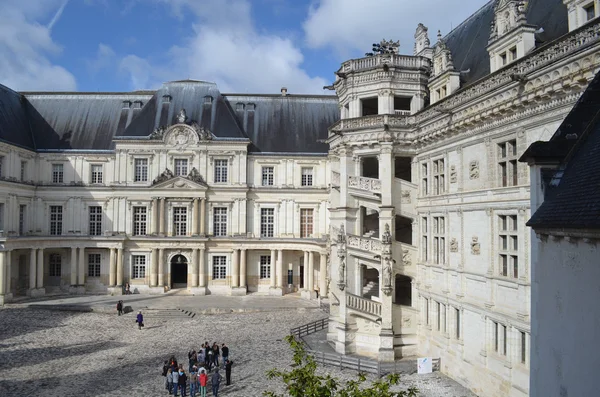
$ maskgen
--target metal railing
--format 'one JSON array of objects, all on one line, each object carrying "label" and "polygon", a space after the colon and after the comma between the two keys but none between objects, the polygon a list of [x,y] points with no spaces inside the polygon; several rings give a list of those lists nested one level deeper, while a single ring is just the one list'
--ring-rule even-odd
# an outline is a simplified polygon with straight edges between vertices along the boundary
[{"label": "metal railing", "polygon": [[346,303],[347,307],[356,310],[373,315],[380,317],[382,311],[382,307],[381,303],[355,295],[348,293],[346,295]]},{"label": "metal railing", "polygon": [[301,338],[324,329],[328,327],[329,318],[324,318],[319,320],[290,329],[290,334],[296,336],[297,338]]}]

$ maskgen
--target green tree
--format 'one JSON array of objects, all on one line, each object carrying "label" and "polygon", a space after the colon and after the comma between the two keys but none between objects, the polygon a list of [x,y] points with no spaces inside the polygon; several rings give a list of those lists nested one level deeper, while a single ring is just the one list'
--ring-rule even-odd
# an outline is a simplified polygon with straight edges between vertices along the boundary
[{"label": "green tree", "polygon": [[410,388],[404,391],[394,392],[390,390],[392,386],[399,384],[400,378],[398,374],[392,374],[367,384],[365,374],[358,374],[358,379],[343,383],[329,375],[320,375],[316,374],[317,364],[313,357],[306,352],[304,345],[293,336],[289,335],[285,339],[293,350],[293,360],[292,369],[288,371],[273,369],[267,372],[268,379],[280,378],[286,386],[287,393],[282,395],[269,391],[262,393],[266,397],[344,397],[417,397],[419,392],[417,388]]}]

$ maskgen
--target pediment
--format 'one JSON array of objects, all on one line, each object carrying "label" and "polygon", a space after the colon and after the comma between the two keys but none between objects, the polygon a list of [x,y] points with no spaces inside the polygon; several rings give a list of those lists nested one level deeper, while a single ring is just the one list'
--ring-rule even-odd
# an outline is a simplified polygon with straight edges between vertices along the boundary
[{"label": "pediment", "polygon": [[177,176],[157,183],[152,186],[151,189],[179,189],[186,190],[190,189],[201,190],[207,190],[207,185],[201,182],[197,182],[189,179],[185,177]]}]

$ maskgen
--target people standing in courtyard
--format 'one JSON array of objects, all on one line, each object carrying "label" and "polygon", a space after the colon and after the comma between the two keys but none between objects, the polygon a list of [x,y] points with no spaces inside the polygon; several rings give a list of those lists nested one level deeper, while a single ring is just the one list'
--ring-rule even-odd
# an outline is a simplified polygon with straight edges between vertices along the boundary
[{"label": "people standing in courtyard", "polygon": [[229,360],[226,360],[225,362],[226,380],[226,385],[230,385],[231,383],[231,370],[233,362]]},{"label": "people standing in courtyard", "polygon": [[170,396],[173,392],[173,372],[172,368],[168,368],[167,374],[166,376],[167,390],[169,393]]},{"label": "people standing in courtyard", "polygon": [[172,371],[173,389],[173,393],[175,397],[179,396],[178,395],[179,375],[179,370],[177,369],[173,369]]},{"label": "people standing in courtyard", "polygon": [[213,349],[209,346],[206,349],[206,367],[208,371],[210,371],[212,367],[214,359],[213,358],[214,353]]},{"label": "people standing in courtyard", "polygon": [[219,355],[220,353],[218,344],[215,342],[214,341],[213,348],[213,363],[215,367],[218,367],[219,365]]},{"label": "people standing in courtyard", "polygon": [[213,396],[218,397],[218,393],[221,380],[222,382],[222,377],[219,373],[219,371],[218,367],[215,367],[215,372],[212,376],[211,380]]},{"label": "people standing in courtyard", "polygon": [[119,300],[116,306],[118,312],[118,316],[121,316],[123,313],[123,301],[121,300]]},{"label": "people standing in courtyard", "polygon": [[221,349],[221,353],[223,362],[225,362],[228,360],[229,354],[229,348],[223,342]]},{"label": "people standing in courtyard", "polygon": [[190,388],[190,395],[191,397],[195,397],[198,387],[198,380],[197,367],[193,366],[191,371],[190,372],[189,382]]},{"label": "people standing in courtyard", "polygon": [[138,329],[141,330],[144,326],[143,322],[143,318],[142,311],[139,311],[137,315],[136,323],[138,324]]},{"label": "people standing in courtyard", "polygon": [[204,368],[203,367],[200,371],[199,379],[200,389],[200,396],[202,397],[206,397],[206,390],[208,379],[208,377]]},{"label": "people standing in courtyard", "polygon": [[198,362],[200,366],[204,367],[205,363],[205,352],[204,345],[202,345],[197,354],[197,362]]},{"label": "people standing in courtyard", "polygon": [[131,293],[130,288],[130,284],[128,283],[126,283],[125,288],[125,295],[130,295]]},{"label": "people standing in courtyard", "polygon": [[165,377],[165,389],[168,390],[168,383],[167,376],[169,368],[169,361],[167,360],[165,360],[162,370],[162,376]]},{"label": "people standing in courtyard", "polygon": [[182,397],[186,397],[187,379],[187,377],[184,370],[180,368],[179,372],[178,381],[179,389],[181,396]]}]

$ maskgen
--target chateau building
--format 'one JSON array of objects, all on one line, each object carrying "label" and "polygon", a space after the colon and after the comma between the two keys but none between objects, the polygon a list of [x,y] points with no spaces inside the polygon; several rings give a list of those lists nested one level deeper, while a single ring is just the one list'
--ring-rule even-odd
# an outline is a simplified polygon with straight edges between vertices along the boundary
[{"label": "chateau building", "polygon": [[493,0],[449,33],[430,40],[427,26],[417,26],[413,55],[401,55],[398,42],[383,41],[373,54],[343,62],[331,87],[336,96],[291,95],[284,87],[278,95],[221,94],[215,84],[199,81],[166,82],[159,90],[122,93],[70,93],[16,92],[0,85],[0,230],[0,303],[21,295],[37,296],[54,292],[119,294],[127,282],[135,293],[161,293],[174,288],[185,288],[197,295],[259,292],[280,295],[298,291],[307,299],[328,296],[331,306],[328,339],[339,353],[358,353],[386,361],[409,356],[441,357],[441,370],[484,397],[527,396],[529,392],[532,235],[526,224],[531,214],[528,165],[517,161],[531,143],[551,137],[600,68],[599,0]]}]

